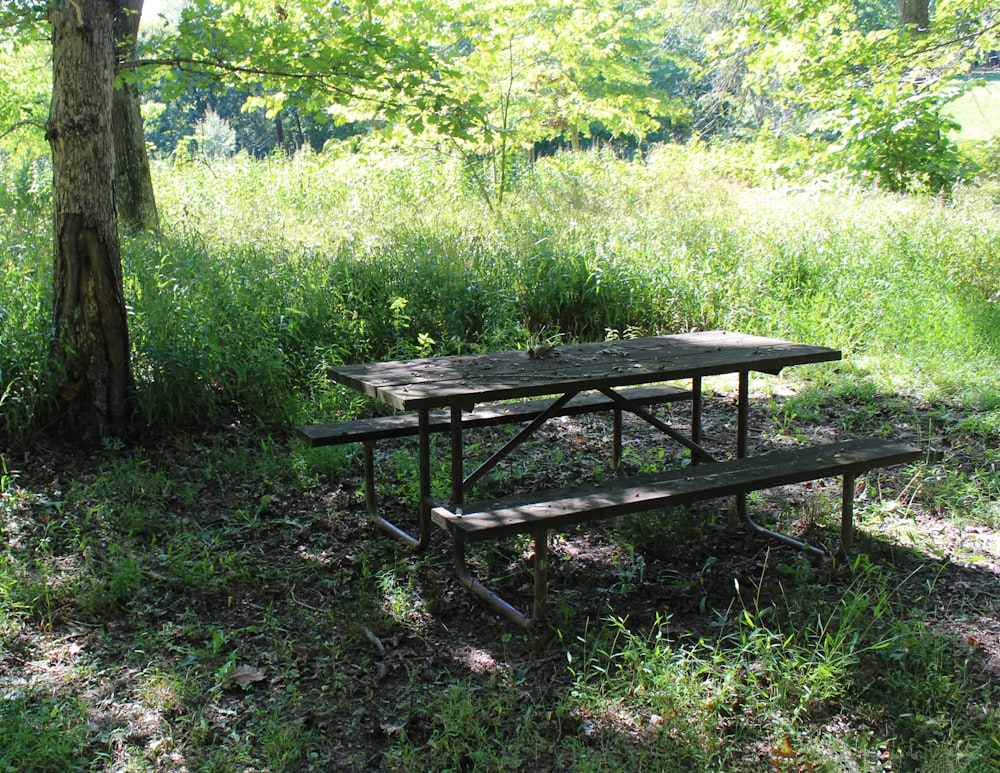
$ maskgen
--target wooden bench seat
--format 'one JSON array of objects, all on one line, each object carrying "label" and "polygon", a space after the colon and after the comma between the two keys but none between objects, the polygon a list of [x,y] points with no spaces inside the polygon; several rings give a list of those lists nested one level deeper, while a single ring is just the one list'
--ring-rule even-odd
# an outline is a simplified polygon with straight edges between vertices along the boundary
[{"label": "wooden bench seat", "polygon": [[[418,431],[418,416],[414,412],[327,424],[299,426],[295,433],[311,447],[317,447],[416,436]],[[495,404],[481,405],[463,415],[463,426],[470,428],[493,426],[528,421],[538,416],[553,403],[554,399],[541,399],[507,404]],[[644,406],[691,399],[691,391],[664,384],[624,389],[620,393],[637,404]],[[597,391],[575,395],[558,414],[569,416],[615,409],[614,401]],[[443,433],[450,430],[450,411],[440,410],[429,413],[431,433]]]},{"label": "wooden bench seat", "polygon": [[[466,504],[460,508],[440,506],[432,510],[433,521],[450,532],[454,540],[456,568],[461,582],[478,596],[512,620],[526,627],[544,614],[547,577],[547,532],[594,520],[681,505],[790,484],[838,476],[843,478],[841,537],[837,558],[845,558],[853,537],[854,477],[875,468],[916,461],[921,455],[919,448],[888,440],[868,439],[839,442],[816,447],[783,449],[759,456],[672,470],[663,473],[611,480],[599,484],[571,487]],[[529,618],[471,577],[465,557],[465,544],[495,539],[517,534],[532,534],[535,545],[535,591],[533,616]],[[771,532],[746,519],[755,530],[775,536],[797,547],[809,548],[793,539]],[[815,547],[811,551],[829,555]]]},{"label": "wooden bench seat", "polygon": [[[406,413],[328,424],[299,426],[296,435],[311,447],[339,445],[357,442],[362,442],[366,509],[379,526],[398,538],[412,542],[410,537],[379,516],[375,482],[374,455],[376,444],[379,440],[416,436],[419,430],[417,413]],[[532,421],[554,403],[555,399],[539,399],[514,403],[481,405],[463,414],[463,428],[477,428]],[[617,469],[621,461],[622,427],[621,409],[610,397],[598,392],[589,392],[576,395],[558,411],[558,415],[577,415],[609,410],[614,410],[613,462]],[[665,383],[619,390],[621,395],[637,405],[644,406],[692,399],[692,392]],[[429,428],[432,433],[444,433],[450,431],[450,410],[429,411]]]}]

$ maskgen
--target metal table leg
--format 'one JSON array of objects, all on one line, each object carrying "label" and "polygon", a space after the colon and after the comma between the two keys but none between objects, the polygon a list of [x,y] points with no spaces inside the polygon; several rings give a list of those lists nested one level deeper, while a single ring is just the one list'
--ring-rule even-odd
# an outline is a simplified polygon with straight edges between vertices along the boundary
[{"label": "metal table leg", "polygon": [[431,488],[430,471],[430,442],[429,409],[420,409],[418,413],[418,464],[419,486],[419,514],[418,535],[414,536],[387,519],[378,512],[374,479],[374,442],[364,444],[365,499],[369,516],[377,526],[394,538],[406,544],[417,551],[422,551],[429,543],[432,527],[431,512],[433,504],[430,497]]},{"label": "metal table leg", "polygon": [[540,530],[532,534],[534,550],[533,567],[534,582],[532,614],[528,616],[473,577],[467,562],[465,541],[460,534],[453,535],[452,551],[457,576],[461,584],[475,596],[504,617],[525,629],[545,619],[547,612],[547,595],[549,562],[548,551],[548,530]]},{"label": "metal table leg", "polygon": [[464,500],[463,442],[462,435],[462,418],[463,410],[461,404],[451,405],[450,426],[451,456],[451,505],[460,508]]},{"label": "metal table leg", "polygon": [[[702,417],[703,408],[702,385],[702,379],[699,375],[692,378],[691,419],[691,439],[693,443],[700,445],[701,441]],[[691,461],[691,465],[697,465],[701,459],[695,454],[692,454]]]},{"label": "metal table leg", "polygon": [[428,545],[431,531],[431,512],[433,504],[431,500],[431,473],[430,452],[431,438],[428,408],[421,408],[418,412],[418,440],[419,500],[419,537],[414,548],[421,551]]},{"label": "metal table leg", "polygon": [[[736,450],[737,458],[745,458],[748,452],[749,416],[749,371],[739,371],[739,377],[737,411],[738,417]],[[736,496],[736,510],[740,519],[751,524],[756,528],[756,524],[751,521],[747,513],[747,496],[744,492]]]}]

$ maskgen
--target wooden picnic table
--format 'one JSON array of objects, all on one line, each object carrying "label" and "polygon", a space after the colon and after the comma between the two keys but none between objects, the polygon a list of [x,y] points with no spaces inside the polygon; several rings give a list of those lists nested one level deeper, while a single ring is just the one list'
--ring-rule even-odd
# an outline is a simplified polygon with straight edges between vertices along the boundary
[{"label": "wooden picnic table", "polygon": [[[421,550],[428,544],[432,527],[431,469],[430,410],[448,408],[451,412],[451,506],[460,508],[468,489],[578,393],[595,390],[609,397],[617,408],[634,413],[692,451],[692,462],[715,460],[700,444],[701,422],[701,382],[704,377],[739,373],[736,455],[741,458],[747,454],[749,371],[777,374],[788,366],[839,360],[842,354],[836,349],[727,331],[708,331],[534,349],[339,366],[329,369],[331,378],[397,409],[418,413],[419,532],[416,538],[385,520],[382,527]],[[541,396],[560,395],[551,405],[470,475],[464,474],[463,415],[477,404]],[[682,380],[691,380],[692,417],[689,431],[683,434],[622,394],[621,387]]]},{"label": "wooden picnic table", "polygon": [[554,347],[542,356],[532,356],[533,350],[427,358],[336,367],[329,370],[332,378],[400,410],[416,410],[457,405],[467,407],[476,403],[702,377],[730,373],[754,371],[776,374],[791,365],[840,360],[840,351],[824,347],[725,331],[710,331]]},{"label": "wooden picnic table", "polygon": [[[515,351],[340,366],[330,369],[330,377],[407,414],[298,428],[302,438],[314,446],[360,440],[365,446],[366,506],[378,526],[419,550],[427,546],[434,523],[449,532],[459,583],[508,619],[526,628],[544,617],[546,607],[549,531],[604,518],[689,504],[734,495],[739,516],[753,531],[830,561],[833,569],[846,557],[853,539],[853,508],[856,476],[879,468],[918,460],[922,450],[887,438],[856,439],[748,454],[749,372],[776,374],[788,366],[839,360],[842,353],[830,348],[733,332],[710,331]],[[543,491],[522,491],[477,502],[464,502],[472,485],[552,417],[608,410],[614,411],[613,458],[617,468],[621,458],[621,414],[629,411],[691,451],[689,467]],[[746,498],[750,492],[828,477],[843,478],[840,538],[836,553],[759,525],[748,516]],[[419,532],[414,536],[379,514],[374,491],[374,444],[379,438],[418,436]],[[533,538],[534,601],[529,615],[475,578],[466,557],[466,544],[526,533]],[[717,459],[701,445],[702,378],[738,373],[737,426],[734,458]],[[463,434],[471,428],[523,421],[523,428],[470,474],[466,474]],[[450,437],[450,497],[445,503],[432,500],[431,433],[446,432]],[[691,423],[684,432],[655,416],[646,406],[691,399]],[[690,391],[664,382],[690,381]]]}]

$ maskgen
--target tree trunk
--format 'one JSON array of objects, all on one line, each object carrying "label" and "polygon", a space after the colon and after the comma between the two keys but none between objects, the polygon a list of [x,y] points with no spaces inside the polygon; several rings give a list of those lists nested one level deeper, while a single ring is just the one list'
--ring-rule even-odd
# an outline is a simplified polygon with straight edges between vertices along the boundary
[{"label": "tree trunk", "polygon": [[[115,190],[119,217],[123,225],[136,230],[152,231],[160,228],[143,128],[138,89],[134,83],[126,81],[117,83],[113,97],[112,125],[114,136],[115,166]],[[117,67],[135,58],[140,16],[144,0],[120,0],[120,7],[114,17],[113,29]]]},{"label": "tree trunk", "polygon": [[284,153],[285,155],[289,155],[288,149],[285,142],[285,136],[283,127],[283,123],[279,115],[274,118],[276,134],[276,148],[280,148]]},{"label": "tree trunk", "polygon": [[915,28],[915,31],[922,33],[929,31],[929,0],[898,0],[899,18],[900,24],[904,27]]},{"label": "tree trunk", "polygon": [[572,152],[579,153],[581,149],[581,141],[579,129],[574,125],[569,127]]},{"label": "tree trunk", "polygon": [[131,410],[132,377],[114,194],[114,154],[111,123],[114,70],[112,16],[117,4],[107,0],[58,0],[50,15],[53,31],[53,94],[46,135],[51,145],[53,162],[54,264],[54,334],[52,352],[59,409],[56,431],[85,444],[107,434],[121,434],[127,429]]},{"label": "tree trunk", "polygon": [[119,216],[124,226],[141,231],[155,231],[159,229],[159,220],[142,122],[139,93],[134,83],[122,83],[114,89],[112,122],[114,139],[115,165],[115,191]]}]

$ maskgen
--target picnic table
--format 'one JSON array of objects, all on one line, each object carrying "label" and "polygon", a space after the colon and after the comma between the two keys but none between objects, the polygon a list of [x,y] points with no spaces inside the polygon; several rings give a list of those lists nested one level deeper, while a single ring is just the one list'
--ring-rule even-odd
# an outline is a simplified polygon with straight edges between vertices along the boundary
[{"label": "picnic table", "polygon": [[[330,369],[329,377],[407,414],[386,419],[416,418],[408,424],[418,439],[419,516],[416,536],[374,512],[373,498],[368,509],[382,528],[419,550],[427,546],[435,522],[453,536],[456,568],[463,584],[508,618],[525,626],[544,615],[548,530],[597,518],[736,494],[739,513],[757,530],[802,549],[826,556],[826,551],[761,527],[746,518],[745,495],[752,490],[833,475],[844,475],[844,496],[841,550],[849,546],[855,475],[872,468],[916,459],[917,449],[883,441],[864,441],[825,447],[810,456],[780,452],[749,458],[749,372],[777,374],[788,366],[840,360],[842,352],[831,348],[728,331],[710,331],[511,351],[337,366]],[[465,503],[471,487],[553,416],[610,409],[616,413],[615,462],[620,461],[620,415],[629,411],[689,450],[691,466],[652,477],[620,479],[571,489],[542,492],[519,492],[497,501]],[[473,578],[465,559],[465,543],[526,532],[535,537],[535,614],[527,616]],[[701,444],[702,378],[738,373],[734,459],[719,460]],[[477,406],[506,407],[508,402],[547,396],[545,401],[533,400],[524,427],[473,471],[466,473],[465,433],[477,425]],[[432,499],[432,432],[445,431],[450,439],[450,495],[445,503]],[[691,421],[685,432],[657,417],[650,409],[651,402],[690,398]],[[643,399],[638,388],[666,382],[690,382],[690,390],[676,389]],[[304,438],[320,446],[325,426],[298,428]],[[350,438],[353,424],[341,424],[329,437]],[[373,471],[366,468],[366,479],[373,480]]]}]

